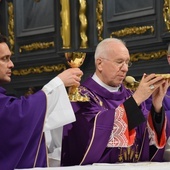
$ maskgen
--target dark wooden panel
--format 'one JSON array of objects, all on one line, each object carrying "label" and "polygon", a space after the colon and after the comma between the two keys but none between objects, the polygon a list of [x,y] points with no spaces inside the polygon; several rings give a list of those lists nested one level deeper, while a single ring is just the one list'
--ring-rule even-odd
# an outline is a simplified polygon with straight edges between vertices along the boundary
[{"label": "dark wooden panel", "polygon": [[20,37],[34,35],[52,32],[54,31],[54,0],[42,0],[38,2],[36,2],[32,0],[17,0],[15,1],[16,21],[16,31],[17,35],[15,36]]},{"label": "dark wooden panel", "polygon": [[107,21],[109,22],[121,20],[127,19],[134,18],[142,16],[150,15],[155,13],[155,1],[153,0],[106,0],[107,14]]}]

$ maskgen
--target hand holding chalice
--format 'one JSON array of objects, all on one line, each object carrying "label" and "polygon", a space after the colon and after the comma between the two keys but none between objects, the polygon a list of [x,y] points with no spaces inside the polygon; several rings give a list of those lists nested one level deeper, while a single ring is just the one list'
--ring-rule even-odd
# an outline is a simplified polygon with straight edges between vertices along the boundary
[{"label": "hand holding chalice", "polygon": [[[81,66],[83,63],[86,56],[86,53],[78,52],[67,52],[66,54],[65,52],[65,57],[69,66],[73,68],[77,68]],[[78,88],[79,87],[73,86],[71,88],[70,86],[69,93],[69,97],[70,101],[75,102],[75,101],[79,101],[83,102],[85,101],[89,101],[88,97],[87,96],[83,96],[79,93]]]}]

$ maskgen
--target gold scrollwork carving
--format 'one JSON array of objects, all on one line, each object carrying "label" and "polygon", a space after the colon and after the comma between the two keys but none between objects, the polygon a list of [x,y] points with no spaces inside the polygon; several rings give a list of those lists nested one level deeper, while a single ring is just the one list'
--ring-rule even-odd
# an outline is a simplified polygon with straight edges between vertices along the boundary
[{"label": "gold scrollwork carving", "polygon": [[26,69],[14,70],[13,69],[12,74],[16,76],[21,76],[31,74],[39,74],[45,72],[50,72],[61,71],[62,69],[65,70],[66,68],[67,67],[63,64],[57,64],[59,65],[46,66],[42,65],[44,66],[37,67],[25,68]]},{"label": "gold scrollwork carving", "polygon": [[80,48],[87,48],[87,41],[88,39],[86,34],[87,26],[87,19],[85,14],[86,12],[86,0],[79,0],[80,6],[79,14],[80,24],[80,33],[81,43]]},{"label": "gold scrollwork carving", "polygon": [[42,49],[46,49],[50,47],[54,47],[54,42],[37,42],[35,43],[34,43],[26,45],[20,46],[19,51],[21,53],[24,51],[30,51]]},{"label": "gold scrollwork carving", "polygon": [[63,41],[63,49],[69,49],[71,45],[70,37],[71,39],[70,31],[71,33],[70,28],[70,4],[69,0],[60,0],[60,3],[62,8],[60,13],[62,25],[60,30],[62,39]]},{"label": "gold scrollwork carving", "polygon": [[13,4],[14,3],[10,2],[8,4],[8,9],[9,21],[8,25],[9,37],[10,49],[13,55],[14,53],[14,11]]},{"label": "gold scrollwork carving", "polygon": [[131,54],[130,56],[130,60],[133,62],[140,60],[144,60],[157,59],[167,55],[167,50],[160,50],[156,52],[146,53],[139,53]]},{"label": "gold scrollwork carving", "polygon": [[103,4],[102,0],[98,0],[96,10],[97,20],[97,24],[98,36],[98,40],[101,41],[103,40],[102,34],[103,32],[103,21],[102,17],[103,11]]},{"label": "gold scrollwork carving", "polygon": [[121,30],[117,31],[111,33],[110,37],[114,37],[114,36],[118,37],[122,37],[128,35],[136,34],[140,35],[138,34],[143,34],[147,32],[149,30],[150,30],[152,34],[154,31],[154,27],[152,26],[141,26],[139,27],[133,27],[125,28]]},{"label": "gold scrollwork carving", "polygon": [[164,0],[163,14],[164,20],[168,31],[170,31],[170,0]]}]

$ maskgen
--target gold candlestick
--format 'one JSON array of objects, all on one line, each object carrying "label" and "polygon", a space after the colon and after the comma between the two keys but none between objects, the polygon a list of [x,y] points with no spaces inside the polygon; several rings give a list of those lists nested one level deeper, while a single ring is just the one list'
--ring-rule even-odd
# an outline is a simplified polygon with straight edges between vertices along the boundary
[{"label": "gold candlestick", "polygon": [[[86,53],[78,52],[67,52],[66,54],[65,52],[65,57],[69,66],[73,68],[79,68],[83,63],[86,56]],[[74,102],[79,101],[83,102],[88,101],[89,101],[89,98],[87,96],[83,96],[79,93],[78,88],[79,87],[73,86],[71,88],[70,86],[69,93],[69,97],[70,101]]]}]

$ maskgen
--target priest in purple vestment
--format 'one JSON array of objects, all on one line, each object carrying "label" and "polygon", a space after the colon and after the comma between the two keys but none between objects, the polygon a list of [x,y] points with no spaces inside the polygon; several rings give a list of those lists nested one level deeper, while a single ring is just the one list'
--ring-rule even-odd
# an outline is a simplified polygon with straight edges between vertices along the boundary
[{"label": "priest in purple vestment", "polygon": [[[159,76],[157,77],[154,73],[147,75],[145,72],[135,93],[126,88],[122,83],[126,75],[129,66],[131,66],[129,51],[126,47],[124,42],[115,38],[107,38],[99,43],[95,52],[95,65],[96,69],[95,73],[82,83],[79,89],[82,95],[85,95],[89,97],[89,101],[85,102],[72,102],[72,106],[76,117],[76,121],[64,126],[62,147],[61,166],[78,165],[83,165],[97,163],[108,163],[150,161],[163,161],[163,155],[166,142],[170,129],[167,128],[167,119],[162,102],[170,82]],[[146,109],[145,100],[152,95],[152,108],[149,111]]]},{"label": "priest in purple vestment", "polygon": [[[166,94],[163,102],[165,109],[165,110],[169,111],[170,114],[170,87],[169,87]],[[168,47],[167,58],[167,62],[170,68],[170,45],[169,43]],[[168,74],[170,74],[170,69],[169,70]]]},{"label": "priest in purple vestment", "polygon": [[[165,97],[164,95],[163,104],[164,108],[166,112],[167,119],[170,123],[170,86],[167,90]],[[164,159],[167,161],[170,161],[170,138],[169,138],[165,147]],[[148,110],[151,108],[152,104],[152,96],[148,98],[145,103],[146,103],[146,106]],[[167,63],[170,67],[170,43],[168,46],[167,57],[166,55],[167,59]],[[169,74],[170,72],[166,73]]]},{"label": "priest in purple vestment", "polygon": [[[70,102],[68,98],[67,93],[65,86],[73,86],[71,85],[80,86],[80,77],[78,77],[84,73],[78,68],[71,69],[73,68],[61,72],[58,76],[54,78],[48,83],[39,91],[34,94],[27,97],[23,96],[18,98],[11,96],[7,96],[4,88],[0,87],[0,153],[0,170],[11,170],[23,168],[44,167],[48,167],[48,161],[46,144],[44,134],[44,132],[58,128],[68,123],[75,121],[75,117]],[[4,36],[0,35],[0,83],[9,83],[11,80],[12,68],[15,66],[11,60],[11,53],[7,44]]]},{"label": "priest in purple vestment", "polygon": [[[169,87],[163,101],[164,107],[166,111],[169,122],[170,120],[170,87]],[[166,145],[165,150],[164,156],[165,160],[170,161],[170,136],[169,138]],[[170,68],[170,43],[168,46],[167,57],[167,61]],[[170,71],[167,73],[170,74]]]},{"label": "priest in purple vestment", "polygon": [[[170,87],[169,87],[165,96],[163,100],[163,104],[166,112],[167,111],[168,111],[170,115]],[[167,56],[167,63],[169,66],[170,67],[170,43],[168,46],[167,54],[166,58]],[[146,100],[146,105],[148,109],[150,109],[152,104],[152,96]],[[169,74],[170,74],[170,70],[169,68],[169,72],[166,73]]]}]

